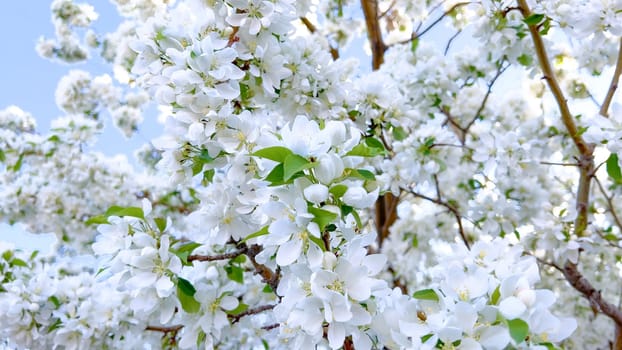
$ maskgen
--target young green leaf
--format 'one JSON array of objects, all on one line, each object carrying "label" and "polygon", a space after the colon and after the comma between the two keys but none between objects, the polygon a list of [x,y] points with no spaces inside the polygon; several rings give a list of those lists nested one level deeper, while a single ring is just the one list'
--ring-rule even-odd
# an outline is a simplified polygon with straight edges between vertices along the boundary
[{"label": "young green leaf", "polygon": [[321,231],[324,231],[325,226],[337,219],[338,215],[333,212],[311,206],[309,205],[308,210],[314,217],[313,222],[317,223]]},{"label": "young green leaf", "polygon": [[545,17],[545,15],[544,14],[540,14],[534,13],[536,14],[532,14],[523,20],[527,25],[538,25]]},{"label": "young green leaf", "polygon": [[512,339],[518,344],[524,341],[528,334],[529,330],[528,324],[524,320],[520,319],[514,319],[512,320],[508,320],[508,326]]},{"label": "young green leaf", "polygon": [[229,279],[238,283],[243,284],[244,284],[244,271],[241,267],[234,265],[228,265],[224,267],[224,268],[226,272]]},{"label": "young green leaf", "polygon": [[606,162],[606,167],[608,175],[611,177],[616,184],[622,184],[622,172],[620,166],[619,167],[618,157],[616,153],[612,153],[609,157]]},{"label": "young green leaf", "polygon": [[105,216],[109,217],[110,216],[117,216],[122,217],[127,216],[139,218],[144,220],[144,214],[142,208],[136,207],[128,207],[112,206],[106,211]]},{"label": "young green leaf", "polygon": [[196,292],[196,290],[192,284],[188,281],[178,276],[177,281],[177,295],[180,302],[183,310],[189,313],[197,313],[200,309],[200,303],[193,297]]},{"label": "young green leaf", "polygon": [[236,308],[235,309],[226,311],[228,315],[234,315],[232,316],[238,315],[247,310],[249,306],[247,304],[240,302]]},{"label": "young green leaf", "polygon": [[306,169],[310,168],[314,166],[310,161],[303,157],[295,154],[289,154],[285,159],[283,163],[284,167],[284,171],[283,180],[286,181],[290,179],[297,173]]},{"label": "young green leaf", "polygon": [[286,157],[294,153],[286,147],[278,146],[273,146],[256,151],[252,155],[262,158],[264,158],[275,161],[280,163],[284,162]]},{"label": "young green leaf", "polygon": [[263,227],[260,230],[253,233],[249,235],[241,241],[244,242],[245,242],[251,239],[256,238],[261,236],[266,235],[269,233],[268,228],[269,226],[267,225]]},{"label": "young green leaf", "polygon": [[417,291],[413,294],[413,298],[423,300],[439,301],[439,297],[433,289],[425,289]]}]

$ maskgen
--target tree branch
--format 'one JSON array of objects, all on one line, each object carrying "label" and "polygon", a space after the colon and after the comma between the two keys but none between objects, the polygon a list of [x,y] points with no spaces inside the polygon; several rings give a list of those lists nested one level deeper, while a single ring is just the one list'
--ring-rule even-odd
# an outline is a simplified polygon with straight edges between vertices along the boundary
[{"label": "tree branch", "polygon": [[611,81],[604,101],[600,109],[599,113],[603,116],[608,117],[608,110],[611,103],[616,90],[618,86],[619,78],[622,73],[622,38],[620,38],[620,42],[618,54],[617,61],[614,73]]},{"label": "tree branch", "polygon": [[458,232],[463,242],[468,249],[470,249],[470,244],[467,237],[462,224],[462,218],[460,213],[458,209],[454,206],[446,202],[441,199],[435,199],[425,195],[419,193],[412,190],[408,192],[417,197],[426,200],[444,207],[453,214],[457,222],[458,226]]},{"label": "tree branch", "polygon": [[564,266],[562,271],[568,282],[588,300],[593,308],[600,311],[614,320],[618,326],[622,326],[622,313],[618,308],[618,307],[606,301],[602,297],[601,292],[596,290],[584,276],[578,270],[577,265],[569,261],[567,261]]},{"label": "tree branch", "polygon": [[613,204],[612,197],[608,196],[606,192],[604,187],[600,181],[595,175],[594,179],[598,186],[602,194],[605,198],[608,206],[609,211],[613,217],[614,221],[622,233],[622,222],[618,216],[616,212],[615,208]]},{"label": "tree branch", "polygon": [[[576,202],[577,216],[574,227],[575,234],[580,237],[584,234],[588,221],[589,194],[590,184],[594,169],[593,156],[594,146],[586,142],[580,134],[563,93],[556,78],[546,51],[544,43],[539,31],[538,25],[528,25],[538,59],[545,79],[558,105],[562,121],[569,134],[580,153],[579,162],[580,176]],[[529,18],[532,14],[526,0],[518,0],[518,6],[524,18]]]},{"label": "tree branch", "polygon": [[[313,23],[305,17],[300,17],[300,19],[308,30],[309,30],[309,32],[313,34],[317,31],[317,29]],[[333,60],[337,60],[339,57],[339,53],[338,49],[329,44],[329,50],[333,59]]]},{"label": "tree branch", "polygon": [[361,0],[361,5],[365,19],[369,43],[372,51],[372,70],[378,70],[384,61],[384,53],[387,48],[383,41],[382,34],[379,23],[378,5],[376,0]]},{"label": "tree branch", "polygon": [[183,325],[165,326],[153,326],[149,325],[144,329],[150,331],[155,331],[164,333],[168,333],[177,332],[183,328],[184,327]]},{"label": "tree branch", "polygon": [[222,260],[233,259],[241,255],[246,253],[247,249],[240,249],[238,250],[233,252],[216,255],[189,255],[187,259],[187,261],[191,262],[192,261],[215,261]]},{"label": "tree branch", "polygon": [[236,315],[233,315],[229,316],[232,324],[239,322],[239,320],[243,317],[251,315],[256,314],[273,309],[275,307],[274,303],[269,305],[265,305],[249,309]]}]

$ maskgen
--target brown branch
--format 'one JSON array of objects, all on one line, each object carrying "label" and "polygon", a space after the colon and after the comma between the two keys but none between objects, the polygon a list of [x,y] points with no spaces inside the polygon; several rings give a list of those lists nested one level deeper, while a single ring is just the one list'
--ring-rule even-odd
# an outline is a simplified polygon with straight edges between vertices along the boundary
[{"label": "brown branch", "polygon": [[361,5],[365,19],[369,43],[372,51],[372,70],[378,70],[384,61],[384,53],[387,48],[383,41],[382,34],[379,23],[378,5],[377,0],[361,0]]},{"label": "brown branch", "polygon": [[273,309],[276,305],[272,304],[268,305],[265,305],[246,310],[236,315],[230,315],[229,317],[231,321],[231,324],[237,323],[243,317],[256,314]]},{"label": "brown branch", "polygon": [[458,36],[458,35],[462,33],[462,29],[460,29],[456,31],[456,32],[448,41],[444,50],[444,56],[446,56],[449,50],[451,45],[453,42]]},{"label": "brown branch", "polygon": [[622,311],[616,306],[606,301],[602,297],[601,292],[596,290],[591,284],[578,270],[577,265],[567,260],[563,268],[563,273],[567,281],[589,301],[592,308],[601,312],[613,319],[618,326],[622,326]]},{"label": "brown branch", "polygon": [[272,290],[276,292],[280,279],[280,270],[277,266],[277,271],[272,271],[271,269],[264,265],[257,262],[255,258],[257,254],[258,254],[262,251],[262,247],[255,244],[247,248],[246,254],[249,258],[255,269],[257,274],[261,275],[264,282],[268,284],[272,289]]},{"label": "brown branch", "polygon": [[[537,25],[528,25],[529,30],[534,44],[536,53],[545,79],[558,105],[561,115],[562,121],[579,151],[583,155],[591,154],[594,148],[586,142],[581,136],[570,111],[566,100],[557,80],[546,51],[545,46]],[[530,17],[532,13],[527,3],[527,0],[518,0],[519,8],[524,18]]]},{"label": "brown branch", "polygon": [[271,330],[279,327],[281,325],[277,323],[276,323],[274,324],[273,324],[261,327],[261,329],[267,330]]},{"label": "brown branch", "polygon": [[599,188],[602,194],[605,198],[608,206],[609,211],[611,214],[616,224],[621,232],[622,232],[622,222],[618,216],[616,212],[615,208],[613,204],[612,197],[607,195],[606,191],[600,180],[595,176],[593,177]]},{"label": "brown branch", "polygon": [[[309,32],[313,34],[313,33],[317,32],[317,29],[313,23],[305,17],[300,17],[300,19],[308,30],[309,30]],[[337,60],[339,57],[339,53],[338,49],[329,44],[329,50],[333,60]]]},{"label": "brown branch", "polygon": [[622,73],[622,38],[620,38],[620,42],[618,54],[617,61],[614,73],[611,81],[604,101],[600,109],[600,114],[603,116],[608,117],[608,110],[611,103],[616,90],[618,86],[619,78]]},{"label": "brown branch", "polygon": [[145,328],[145,330],[150,331],[155,331],[165,333],[177,332],[183,328],[184,327],[183,325],[165,326],[152,326],[150,325]]},{"label": "brown branch", "polygon": [[195,261],[215,261],[222,260],[233,259],[241,255],[246,253],[247,249],[240,249],[238,250],[233,252],[216,255],[189,255],[187,259],[188,262]]},{"label": "brown branch", "polygon": [[451,204],[446,202],[441,199],[435,199],[425,195],[419,193],[412,190],[408,192],[417,197],[426,200],[444,207],[453,214],[457,222],[458,226],[458,232],[463,242],[468,249],[470,249],[470,244],[467,237],[462,224],[462,217],[459,211],[456,207]]},{"label": "brown branch", "polygon": [[499,66],[495,75],[492,79],[487,85],[487,91],[479,107],[474,116],[471,120],[464,128],[465,135],[471,127],[479,117],[486,105],[488,99],[492,91],[492,88],[497,80],[509,66],[509,64],[504,66],[505,60],[503,59],[499,64]]},{"label": "brown branch", "polygon": [[[538,25],[528,25],[538,59],[545,79],[558,105],[562,121],[571,138],[576,146],[580,154],[579,163],[580,174],[576,205],[577,213],[574,227],[574,231],[577,236],[582,237],[587,226],[588,222],[589,195],[591,179],[593,175],[594,168],[593,155],[594,145],[587,143],[580,134],[578,128],[570,111],[567,102],[556,78],[546,51],[544,43],[539,31]],[[530,17],[532,13],[527,3],[527,0],[518,0],[518,6],[524,18]]]}]

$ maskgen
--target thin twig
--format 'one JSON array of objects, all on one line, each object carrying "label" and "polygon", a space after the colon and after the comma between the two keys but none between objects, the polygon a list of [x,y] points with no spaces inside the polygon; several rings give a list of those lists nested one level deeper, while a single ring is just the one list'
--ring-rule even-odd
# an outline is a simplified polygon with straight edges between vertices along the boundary
[{"label": "thin twig", "polygon": [[410,38],[402,41],[400,41],[392,45],[399,44],[406,44],[412,41],[420,38],[429,31],[433,28],[439,23],[447,16],[459,7],[467,5],[473,2],[461,2],[455,4],[449,9],[445,11],[442,15],[426,27],[420,32],[417,30],[413,32]]},{"label": "thin twig", "polygon": [[264,305],[250,309],[248,309],[236,315],[233,315],[229,316],[232,324],[239,322],[241,318],[247,316],[256,314],[273,309],[275,307],[274,303],[269,305]]},{"label": "thin twig", "polygon": [[605,198],[608,206],[609,211],[611,214],[616,224],[621,232],[622,232],[622,222],[619,218],[616,212],[615,208],[613,204],[612,197],[608,196],[604,187],[600,180],[595,176],[593,178],[597,184],[602,194]]},{"label": "thin twig", "polygon": [[545,165],[551,165],[564,166],[577,167],[580,165],[576,163],[561,163],[551,162],[541,161],[538,163]]},{"label": "thin twig", "polygon": [[222,260],[233,259],[241,255],[246,253],[247,249],[240,249],[238,250],[233,252],[216,255],[189,255],[187,259],[187,261],[191,262],[192,261],[215,261]]},{"label": "thin twig", "polygon": [[601,107],[600,112],[602,116],[608,117],[608,110],[611,103],[616,90],[618,86],[619,78],[622,73],[622,38],[620,38],[620,42],[617,60],[615,70],[613,75],[604,101]]},{"label": "thin twig", "polygon": [[[317,29],[310,20],[305,17],[300,17],[300,19],[308,30],[309,30],[309,32],[313,34],[313,33],[317,32]],[[338,49],[329,44],[328,43],[330,53],[333,59],[333,60],[337,60],[339,57],[339,53]]]},{"label": "thin twig", "polygon": [[487,85],[487,91],[479,107],[474,116],[471,120],[464,128],[465,135],[471,127],[479,117],[486,105],[488,99],[492,91],[493,86],[497,80],[502,74],[510,65],[509,64],[504,66],[505,60],[502,60],[499,64],[499,66],[495,75],[492,79]]},{"label": "thin twig", "polygon": [[155,331],[165,333],[177,332],[183,328],[184,327],[183,325],[165,326],[153,326],[149,325],[144,329],[150,331]]},{"label": "thin twig", "polygon": [[423,199],[442,206],[449,210],[454,216],[458,224],[458,228],[459,234],[463,242],[468,249],[470,249],[470,244],[467,237],[462,224],[462,218],[459,210],[452,205],[440,199],[435,199],[425,195],[419,193],[412,190],[408,192],[417,197]]},{"label": "thin twig", "polygon": [[444,52],[444,56],[446,56],[454,39],[460,34],[461,34],[462,30],[463,29],[458,29],[455,34],[449,39],[446,45]]}]

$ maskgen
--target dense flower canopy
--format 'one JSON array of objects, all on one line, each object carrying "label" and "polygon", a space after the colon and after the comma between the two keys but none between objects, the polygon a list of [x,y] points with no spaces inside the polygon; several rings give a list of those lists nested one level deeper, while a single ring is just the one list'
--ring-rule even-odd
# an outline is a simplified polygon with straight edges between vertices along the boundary
[{"label": "dense flower canopy", "polygon": [[[105,349],[261,349],[506,349],[576,349],[622,347],[622,311],[619,307],[622,246],[622,101],[616,92],[622,68],[622,1],[510,1],[302,0],[112,0],[123,20],[114,33],[99,33],[90,27],[98,18],[97,7],[71,0],[53,0],[51,7],[55,38],[41,38],[36,49],[48,59],[74,64],[98,54],[110,64],[110,74],[96,76],[74,68],[57,84],[56,103],[66,114],[54,121],[48,134],[40,131],[33,116],[13,105],[0,111],[0,221],[23,224],[32,233],[54,232],[58,239],[54,254],[43,256],[0,246],[0,340],[6,348]],[[108,117],[126,138],[140,130],[142,122],[162,122],[162,135],[135,152],[137,161],[105,156],[92,149]],[[368,55],[356,54],[359,45]]]}]

